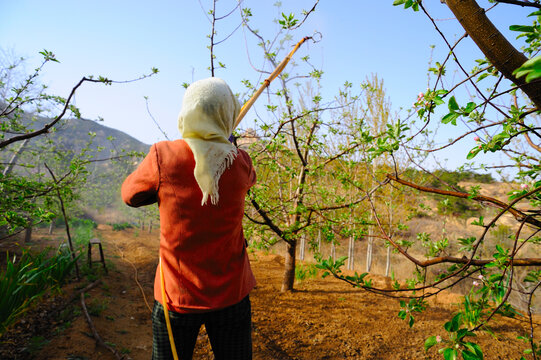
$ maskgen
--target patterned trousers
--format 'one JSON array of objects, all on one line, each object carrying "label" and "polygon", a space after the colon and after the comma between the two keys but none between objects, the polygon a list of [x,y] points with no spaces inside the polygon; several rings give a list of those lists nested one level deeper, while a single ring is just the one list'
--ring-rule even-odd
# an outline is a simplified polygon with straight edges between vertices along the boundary
[{"label": "patterned trousers", "polygon": [[[191,360],[201,325],[205,325],[212,349],[216,360],[247,360],[252,359],[251,314],[251,305],[248,295],[241,302],[226,308],[210,312],[191,314],[182,314],[169,311],[172,330],[179,359],[186,360]],[[152,360],[168,360],[173,359],[164,314],[164,307],[155,300],[152,315],[153,337],[153,349]]]}]

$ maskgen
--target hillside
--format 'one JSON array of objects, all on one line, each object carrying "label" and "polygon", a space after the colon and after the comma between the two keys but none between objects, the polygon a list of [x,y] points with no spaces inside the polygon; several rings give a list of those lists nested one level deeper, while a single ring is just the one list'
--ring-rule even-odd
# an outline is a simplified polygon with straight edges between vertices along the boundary
[{"label": "hillside", "polygon": [[[96,135],[89,147],[95,151],[99,148],[103,148],[102,152],[107,153],[114,151],[119,151],[122,149],[129,151],[148,152],[149,145],[145,144],[122,131],[105,126],[96,121],[85,119],[80,119],[72,118],[60,122],[58,126],[55,126],[55,131],[45,136],[49,140],[53,140],[58,146],[68,150],[77,151],[81,149],[89,140],[89,133],[95,133]],[[42,127],[50,120],[46,118],[39,117],[28,127],[32,129],[38,129]],[[35,144],[45,140],[42,139],[32,139],[29,145]]]},{"label": "hillside", "polygon": [[[146,153],[150,146],[121,131],[105,126],[96,121],[85,119],[70,118],[61,120],[44,135],[32,138],[25,142],[21,141],[11,145],[0,153],[0,157],[5,163],[16,152],[18,152],[17,163],[27,163],[37,166],[41,163],[57,155],[68,159],[77,154],[84,148],[88,148],[88,158],[101,159],[118,155],[124,152],[137,152]],[[24,132],[29,132],[41,129],[52,120],[45,117],[28,113],[23,113],[21,123],[27,130],[5,136],[6,139]],[[94,169],[99,173],[107,171],[107,167],[102,164]],[[20,167],[16,167],[14,171],[22,172]]]}]

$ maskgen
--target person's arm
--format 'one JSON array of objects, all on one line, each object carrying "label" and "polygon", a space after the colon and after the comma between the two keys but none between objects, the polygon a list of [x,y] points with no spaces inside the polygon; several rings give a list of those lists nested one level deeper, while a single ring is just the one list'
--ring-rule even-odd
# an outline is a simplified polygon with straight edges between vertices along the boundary
[{"label": "person's arm", "polygon": [[246,153],[249,163],[250,168],[249,172],[249,176],[248,185],[250,189],[256,183],[257,179],[256,173],[250,156]]},{"label": "person's arm", "polygon": [[142,162],[133,173],[128,176],[122,184],[121,193],[123,201],[129,206],[136,207],[152,204],[156,202],[159,186],[159,173],[158,156],[155,143],[151,147],[149,152]]}]

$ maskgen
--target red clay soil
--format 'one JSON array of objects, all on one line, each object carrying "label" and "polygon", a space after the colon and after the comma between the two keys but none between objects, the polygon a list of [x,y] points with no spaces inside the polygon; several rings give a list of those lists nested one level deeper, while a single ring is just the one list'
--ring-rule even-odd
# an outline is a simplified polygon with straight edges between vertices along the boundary
[{"label": "red clay soil", "polygon": [[[417,316],[416,324],[411,328],[396,316],[399,310],[399,301],[355,289],[335,279],[315,277],[296,284],[296,292],[279,293],[284,258],[273,254],[253,253],[251,259],[258,285],[251,295],[253,318],[254,359],[441,359],[436,346],[427,353],[423,349],[424,340],[431,335],[444,335],[443,323],[452,317],[457,297],[451,294],[438,295],[427,311]],[[117,232],[102,224],[97,231],[102,241],[110,269],[108,275],[104,275],[102,284],[88,292],[85,302],[93,314],[92,320],[98,332],[105,342],[131,359],[150,359],[152,345],[150,312],[134,279],[134,265],[146,297],[152,306],[153,282],[157,261],[158,235],[129,230]],[[1,339],[0,359],[115,359],[112,353],[97,344],[91,336],[91,331],[81,311],[78,299],[62,309],[61,302],[57,297],[38,307]],[[496,337],[481,332],[474,341],[480,344],[487,359],[519,359],[526,345],[516,337],[528,333],[528,324],[524,321],[498,318],[493,325]],[[197,342],[194,359],[214,359],[203,328]],[[69,298],[76,290],[77,285],[70,285],[62,297]],[[34,338],[29,346],[27,333],[32,328]],[[375,277],[374,281],[382,283],[386,279]],[[541,328],[537,324],[537,338]]]}]

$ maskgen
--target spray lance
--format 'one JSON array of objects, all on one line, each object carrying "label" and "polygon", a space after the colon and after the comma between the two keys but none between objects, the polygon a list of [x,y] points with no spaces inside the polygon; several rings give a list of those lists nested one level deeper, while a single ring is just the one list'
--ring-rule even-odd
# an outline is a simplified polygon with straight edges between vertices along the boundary
[{"label": "spray lance", "polygon": [[[299,41],[291,51],[274,70],[267,79],[265,79],[262,85],[256,92],[242,107],[235,121],[233,129],[235,129],[241,122],[245,115],[255,102],[263,91],[267,88],[270,84],[283,70],[291,59],[293,55],[302,44],[307,40],[312,39],[315,43],[314,36],[306,36]],[[313,35],[318,34],[321,38],[321,34],[318,32]]]},{"label": "spray lance", "polygon": [[[261,94],[270,84],[276,77],[278,77],[291,59],[293,55],[304,42],[310,39],[316,42],[313,36],[306,36],[299,41],[290,52],[274,70],[267,79],[265,79],[262,85],[254,94],[242,107],[235,121],[233,129],[237,128],[240,123],[246,114]],[[178,355],[173,336],[172,329],[169,317],[169,311],[167,306],[163,270],[161,256],[160,257],[159,267],[161,284],[162,300],[169,339],[174,360],[178,360]],[[317,33],[321,37],[321,33]]]}]

